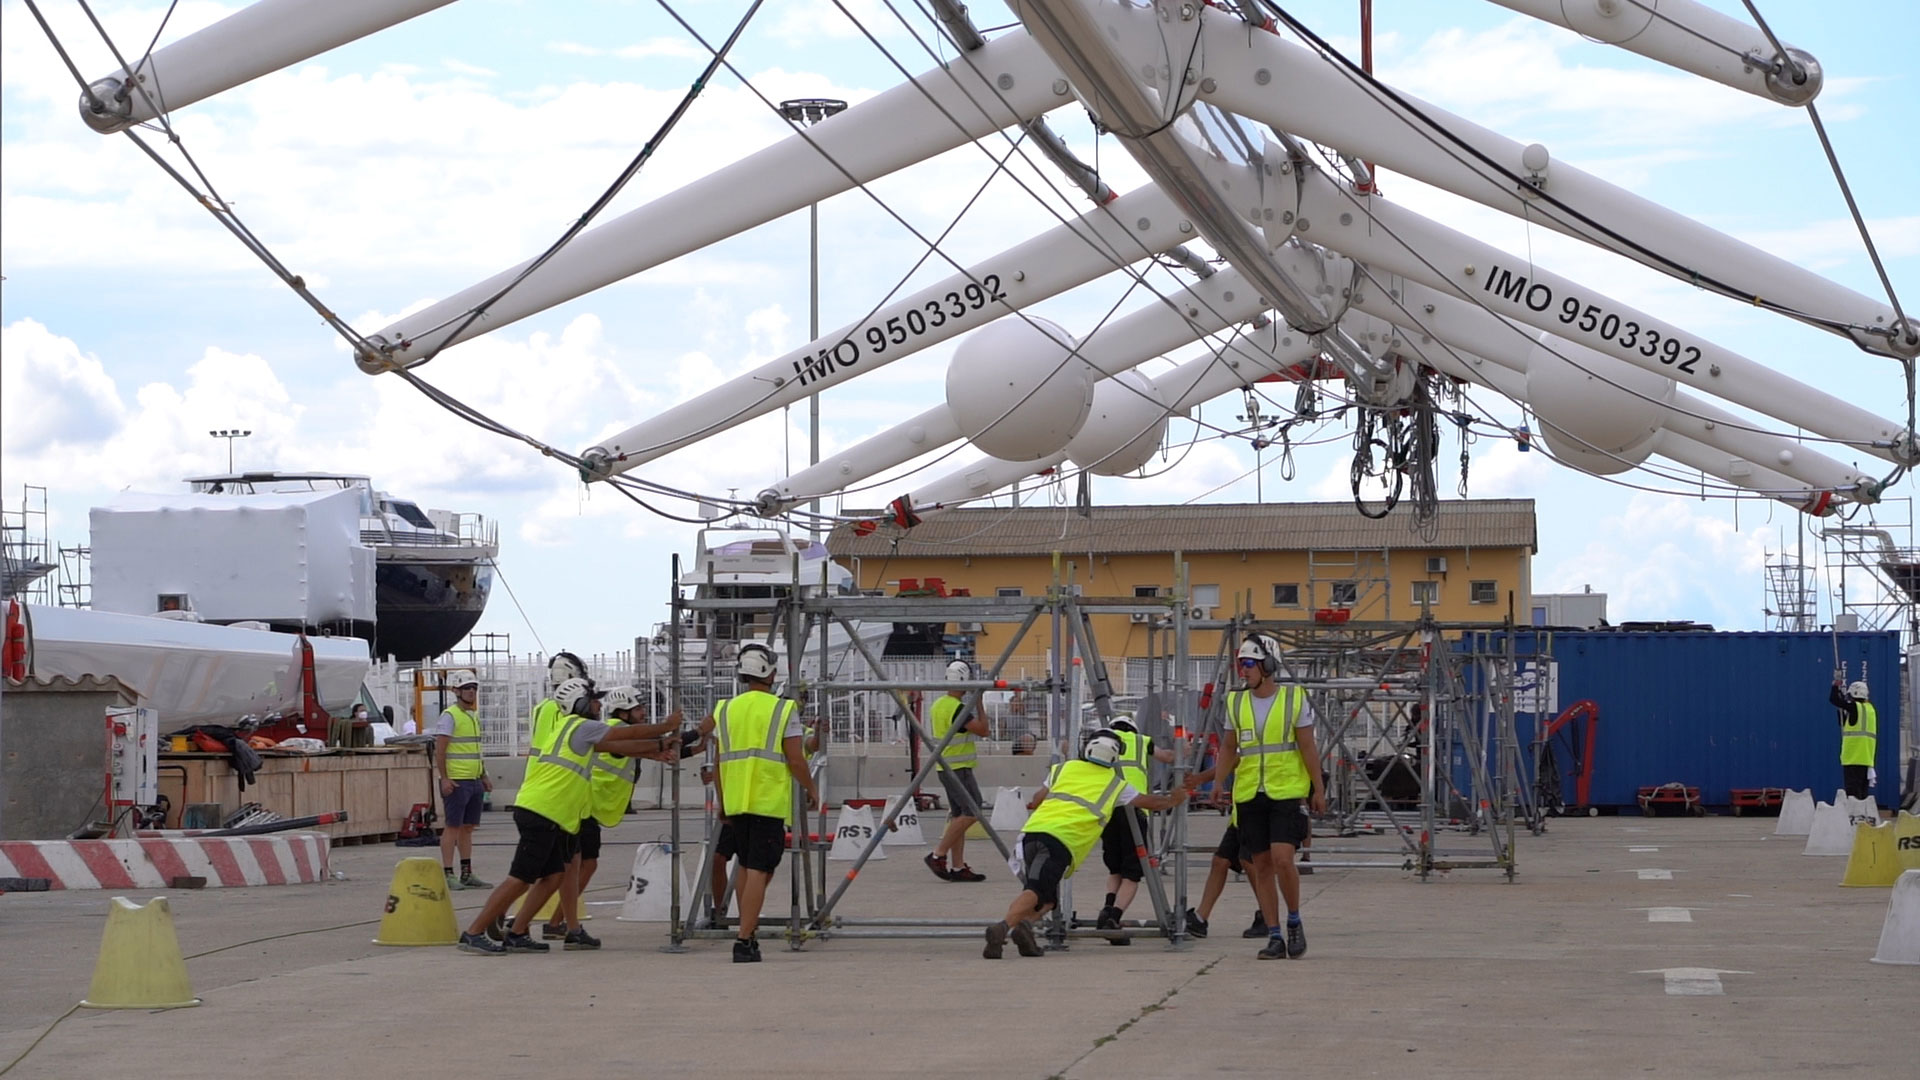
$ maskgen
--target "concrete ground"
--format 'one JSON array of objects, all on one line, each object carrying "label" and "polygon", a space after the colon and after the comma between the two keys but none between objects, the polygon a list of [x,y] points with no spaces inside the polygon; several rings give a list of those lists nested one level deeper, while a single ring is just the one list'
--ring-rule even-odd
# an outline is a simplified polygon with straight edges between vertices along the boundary
[{"label": "concrete ground", "polygon": [[[67,1013],[87,990],[109,896],[97,892],[0,896],[0,1072],[15,1077],[253,1078],[304,1075],[483,1078],[554,1074],[859,1076],[1166,1077],[1181,1073],[1516,1077],[1912,1075],[1920,968],[1871,964],[1890,890],[1836,887],[1845,859],[1801,857],[1801,841],[1772,839],[1772,819],[1568,819],[1520,842],[1520,878],[1511,884],[1495,871],[1459,870],[1423,884],[1399,869],[1321,869],[1304,883],[1311,954],[1298,961],[1257,961],[1238,933],[1254,908],[1246,884],[1228,884],[1209,937],[1180,952],[1151,939],[1123,949],[1089,941],[1040,959],[982,960],[979,940],[824,941],[797,952],[767,941],[764,964],[733,966],[725,942],[695,942],[684,956],[661,954],[664,926],[613,920],[633,844],[662,836],[665,815],[647,812],[612,831],[591,928],[607,942],[603,952],[476,958],[448,948],[387,948],[371,945],[394,862],[414,849],[350,846],[332,854],[347,880],[309,886],[179,892],[170,897],[200,1009]],[[848,895],[844,914],[999,918],[1014,888],[977,840],[970,861],[993,877],[985,884],[937,883],[908,848],[869,865]],[[495,880],[505,871],[514,830],[505,814],[483,824],[476,869]],[[1220,818],[1195,817],[1196,842],[1218,837]],[[1092,875],[1081,882],[1080,911],[1099,906]],[[471,913],[482,897],[457,892],[456,907]],[[1195,859],[1191,890],[1196,898],[1207,865]]]}]

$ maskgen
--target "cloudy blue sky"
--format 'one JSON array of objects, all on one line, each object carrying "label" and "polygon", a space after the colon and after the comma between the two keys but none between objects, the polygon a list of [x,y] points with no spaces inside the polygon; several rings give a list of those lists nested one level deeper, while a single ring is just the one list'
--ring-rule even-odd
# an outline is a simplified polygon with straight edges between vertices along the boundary
[{"label": "cloudy blue sky", "polygon": [[[236,452],[245,467],[366,472],[392,493],[501,520],[503,570],[527,615],[499,595],[480,629],[511,633],[515,649],[619,650],[663,617],[668,553],[692,550],[693,528],[652,516],[537,454],[464,425],[395,378],[363,376],[325,326],[125,139],[94,136],[76,120],[74,86],[21,3],[0,4],[1,481],[9,508],[27,483],[51,488],[55,539],[83,540],[87,509],[122,491],[180,491],[180,477],[225,467],[212,427],[253,428]],[[653,0],[466,0],[176,113],[184,144],[240,215],[333,308],[364,333],[538,252],[565,228],[655,131],[706,57]],[[1779,108],[1477,0],[1377,0],[1376,70],[1397,86],[1877,298],[1882,295],[1804,112]],[[807,336],[806,217],[774,222],[448,351],[422,374],[513,427],[574,451],[804,343]],[[1795,535],[1784,507],[1629,490],[1485,438],[1473,450],[1471,494],[1537,498],[1541,529],[1537,589],[1609,592],[1613,618],[1691,618],[1729,627],[1762,627],[1762,561]],[[1920,7],[1897,0],[1764,0],[1760,8],[1783,38],[1820,59],[1828,81],[1818,105],[1904,305],[1920,307],[1920,94],[1911,71]],[[1833,337],[1723,301],[1389,174],[1385,196],[1557,268],[1819,388],[1889,417],[1905,412],[1899,368]],[[915,5],[784,1],[769,4],[734,54],[741,70],[770,99],[829,95],[859,101],[901,81],[888,52],[911,71],[930,67],[931,19]],[[927,234],[955,225],[946,251],[964,261],[1002,249],[1054,220],[970,146],[874,185],[874,193]],[[822,327],[861,317],[925,253],[911,234],[857,191],[822,205]],[[721,76],[610,213],[632,209],[781,137],[785,125],[733,77]],[[762,419],[646,467],[640,475],[689,491],[751,494],[806,462],[805,409]],[[1102,503],[1253,500],[1253,450],[1176,420],[1160,476],[1096,484]],[[952,342],[826,394],[824,440],[830,454],[935,404]],[[1266,499],[1345,498],[1346,463],[1336,443],[1297,455],[1291,480],[1269,454],[1258,487]],[[1067,108],[1054,126],[1123,191],[1140,180],[1121,148]],[[1105,278],[1042,305],[1037,311],[1085,334],[1126,288]],[[121,47],[136,51],[160,28],[165,3],[96,3]],[[83,71],[104,73],[113,63],[72,3],[43,4]],[[1287,7],[1357,55],[1357,0],[1316,0]],[[675,5],[706,35],[724,37],[745,4],[686,0]],[[232,6],[183,2],[160,33],[162,44],[221,18]],[[950,468],[951,460],[909,477],[896,469],[874,490],[887,498]],[[1910,523],[1910,480],[1876,513],[1880,522]],[[1238,396],[1207,406],[1207,423],[1234,427]],[[1000,3],[970,5],[982,27],[1012,22]],[[1488,411],[1514,421],[1516,410],[1483,394]]]}]

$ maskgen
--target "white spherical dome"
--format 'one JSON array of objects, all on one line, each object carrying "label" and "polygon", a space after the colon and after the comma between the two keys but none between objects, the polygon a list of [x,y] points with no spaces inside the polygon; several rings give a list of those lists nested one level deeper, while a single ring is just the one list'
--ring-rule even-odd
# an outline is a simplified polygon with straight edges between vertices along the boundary
[{"label": "white spherical dome", "polygon": [[1083,425],[1091,409],[1097,372],[1071,352],[1077,345],[1071,334],[1046,319],[1007,317],[975,331],[959,344],[950,363],[946,380],[947,405],[962,434],[990,456],[1011,462],[1039,459],[1063,449]]},{"label": "white spherical dome", "polygon": [[1161,444],[1168,424],[1167,401],[1154,383],[1136,371],[1129,370],[1095,384],[1091,415],[1066,448],[1073,463],[1100,476],[1120,476],[1134,471],[1147,464]]},{"label": "white spherical dome", "polygon": [[1673,380],[1570,341],[1544,335],[1529,355],[1526,381],[1528,398],[1543,427],[1542,435],[1554,456],[1595,475],[1624,472],[1647,459],[1662,422],[1661,403],[1670,403],[1675,391]]}]

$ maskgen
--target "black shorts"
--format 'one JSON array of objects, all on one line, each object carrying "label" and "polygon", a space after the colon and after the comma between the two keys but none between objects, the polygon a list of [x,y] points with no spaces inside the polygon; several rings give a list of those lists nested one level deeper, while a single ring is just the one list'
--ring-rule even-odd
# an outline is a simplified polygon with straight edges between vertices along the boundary
[{"label": "black shorts", "polygon": [[578,851],[577,837],[564,831],[557,823],[529,809],[517,807],[512,812],[519,835],[509,872],[511,876],[523,882],[533,883],[551,875],[563,872],[567,864]]},{"label": "black shorts", "polygon": [[1848,798],[1865,799],[1870,795],[1869,776],[1870,765],[1843,765],[1843,786]]},{"label": "black shorts", "polygon": [[602,826],[596,818],[589,817],[582,820],[577,836],[578,844],[578,854],[582,860],[597,860],[600,856],[602,841]]},{"label": "black shorts", "polygon": [[1214,852],[1215,857],[1226,860],[1230,870],[1236,873],[1244,873],[1242,860],[1240,836],[1237,825],[1230,824],[1224,833],[1220,842]]},{"label": "black shorts", "polygon": [[783,857],[786,840],[786,825],[781,819],[768,816],[745,814],[735,814],[730,817],[729,826],[734,834],[734,852],[744,869],[770,873],[777,869]]},{"label": "black shorts", "polygon": [[1120,875],[1124,880],[1139,882],[1144,878],[1144,872],[1137,847],[1128,822],[1128,814],[1136,815],[1144,839],[1147,835],[1148,824],[1146,812],[1130,807],[1119,807],[1103,829],[1102,838],[1103,861],[1109,873]]},{"label": "black shorts", "polygon": [[[975,775],[975,768],[970,768],[947,770],[935,769],[946,792],[950,808],[950,817],[976,817],[984,802]],[[971,804],[965,796],[970,796]]]},{"label": "black shorts", "polygon": [[1022,833],[1023,878],[1022,883],[1025,889],[1034,892],[1042,905],[1058,904],[1060,883],[1072,865],[1071,855],[1063,842],[1049,833]]},{"label": "black shorts", "polygon": [[737,835],[731,822],[721,822],[715,842],[715,857],[724,863],[733,859],[737,851]]},{"label": "black shorts", "polygon": [[1243,860],[1250,861],[1257,854],[1267,850],[1273,845],[1286,845],[1298,848],[1311,834],[1311,821],[1305,812],[1305,800],[1301,798],[1275,799],[1263,794],[1256,794],[1237,806],[1236,826],[1240,836]]}]

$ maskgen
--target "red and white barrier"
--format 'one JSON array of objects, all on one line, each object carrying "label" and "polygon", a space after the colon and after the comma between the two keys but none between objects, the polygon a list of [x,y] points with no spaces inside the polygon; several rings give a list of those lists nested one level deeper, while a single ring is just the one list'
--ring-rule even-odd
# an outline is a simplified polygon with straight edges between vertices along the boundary
[{"label": "red and white barrier", "polygon": [[205,878],[205,888],[312,883],[327,880],[330,837],[320,833],[291,832],[284,834],[242,837],[151,835],[132,839],[0,842],[0,877],[49,878],[52,889],[168,889],[177,877]]}]

